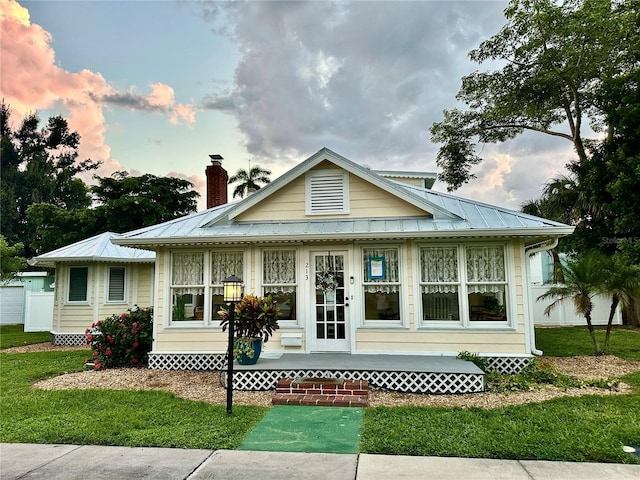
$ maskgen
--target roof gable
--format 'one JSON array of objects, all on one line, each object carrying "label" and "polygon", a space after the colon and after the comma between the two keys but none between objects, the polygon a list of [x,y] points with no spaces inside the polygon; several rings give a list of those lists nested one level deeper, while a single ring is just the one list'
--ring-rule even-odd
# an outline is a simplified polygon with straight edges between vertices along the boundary
[{"label": "roof gable", "polygon": [[[236,219],[244,213],[252,209],[293,182],[301,178],[310,171],[320,167],[323,162],[327,162],[345,171],[399,199],[417,208],[425,215],[438,218],[461,219],[457,215],[417,195],[394,182],[378,175],[374,172],[355,163],[339,155],[327,148],[323,148],[313,155],[289,171],[237,204],[227,212],[227,218],[231,220]],[[212,226],[218,219],[203,225],[203,227]]]}]

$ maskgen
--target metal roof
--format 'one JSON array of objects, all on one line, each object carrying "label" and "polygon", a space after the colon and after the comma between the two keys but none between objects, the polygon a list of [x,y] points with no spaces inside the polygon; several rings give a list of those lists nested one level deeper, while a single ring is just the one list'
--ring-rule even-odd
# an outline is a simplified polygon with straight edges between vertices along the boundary
[{"label": "metal roof", "polygon": [[155,253],[149,251],[112,244],[111,240],[119,237],[122,235],[111,232],[106,232],[95,236],[72,244],[38,256],[34,258],[34,265],[52,266],[57,262],[95,261],[102,262],[150,263],[155,262]]},{"label": "metal roof", "polygon": [[[230,243],[384,239],[403,238],[506,237],[520,236],[535,239],[559,237],[573,233],[573,227],[519,212],[423,188],[384,178],[326,149],[322,149],[304,162],[249,197],[237,202],[220,206],[157,225],[124,234],[114,239],[117,244],[152,248],[156,245],[187,244],[211,244]],[[425,210],[425,216],[394,218],[358,218],[244,222],[233,220],[239,213],[253,206],[314,166],[325,159],[331,161],[393,194]],[[434,213],[432,218],[427,212]]]}]

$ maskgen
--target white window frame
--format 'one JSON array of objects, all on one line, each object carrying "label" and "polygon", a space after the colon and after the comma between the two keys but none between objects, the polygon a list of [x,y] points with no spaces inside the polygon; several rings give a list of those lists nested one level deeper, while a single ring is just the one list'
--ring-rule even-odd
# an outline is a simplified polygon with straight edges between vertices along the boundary
[{"label": "white window frame", "polygon": [[[424,242],[417,243],[414,249],[414,257],[413,268],[416,273],[414,285],[414,304],[416,315],[416,325],[418,329],[481,330],[513,330],[517,328],[517,296],[515,290],[515,280],[512,267],[514,264],[513,251],[509,243],[496,241],[497,242],[466,242],[457,244]],[[421,281],[420,248],[427,247],[439,247],[441,246],[456,246],[458,254],[459,285],[458,298],[460,310],[460,322],[422,320],[424,314],[422,303]],[[504,256],[505,282],[498,282],[505,285],[506,321],[471,321],[468,300],[467,262],[466,247],[496,247],[498,246],[503,249]],[[493,282],[471,282],[473,283],[488,284]]]},{"label": "white window frame", "polygon": [[[266,287],[291,286],[295,287],[296,303],[295,302],[296,316],[295,320],[279,320],[278,323],[281,328],[297,328],[301,326],[301,320],[302,314],[301,307],[302,297],[301,299],[300,264],[300,249],[296,247],[281,246],[283,247],[267,247],[258,249],[257,261],[258,265],[257,272],[258,291],[264,296]],[[293,284],[278,284],[264,283],[264,251],[281,251],[283,250],[294,251],[295,259],[295,268],[296,282]]]},{"label": "white window frame", "polygon": [[[67,283],[68,289],[65,300],[65,303],[73,305],[85,305],[89,304],[89,290],[90,282],[91,268],[87,265],[71,265],[68,267],[67,278]],[[81,268],[86,270],[87,273],[86,278],[86,283],[85,288],[86,288],[84,300],[70,300],[71,290],[71,273],[73,269],[81,269]]]},{"label": "white window frame", "polygon": [[[122,265],[112,265],[107,267],[106,271],[105,292],[105,304],[126,304],[128,295],[128,270],[126,266]],[[123,269],[123,275],[122,299],[116,299],[114,300],[110,299],[110,291],[112,278],[111,277],[111,273],[113,269]]]},{"label": "white window frame", "polygon": [[[201,327],[205,326],[207,309],[208,279],[210,274],[209,259],[208,251],[203,250],[171,250],[168,255],[169,260],[168,265],[168,285],[166,325],[173,327]],[[182,288],[202,288],[204,296],[204,309],[203,320],[173,320],[173,290]],[[179,284],[173,285],[173,259],[176,254],[203,254],[203,284],[198,284],[185,285]]]},{"label": "white window frame", "polygon": [[[468,328],[499,329],[510,328],[515,325],[512,300],[516,298],[511,291],[513,283],[510,274],[512,261],[510,261],[509,254],[511,249],[507,248],[507,244],[498,242],[492,242],[490,243],[467,243],[462,245],[464,261],[463,267],[464,275],[464,289],[465,295],[463,299],[467,312],[465,318]],[[507,317],[505,321],[471,321],[471,313],[468,306],[468,284],[483,285],[504,285],[505,293],[505,313]],[[467,271],[467,258],[466,249],[469,247],[501,247],[503,253],[505,274],[505,280],[500,282],[469,282]]]},{"label": "white window frame", "polygon": [[[211,283],[211,269],[212,253],[224,251],[235,252],[241,252],[243,256],[243,271],[234,273],[242,279],[245,285],[244,292],[251,292],[251,287],[250,282],[244,279],[249,279],[250,271],[248,260],[248,249],[246,245],[235,245],[227,248],[203,249],[192,250],[186,249],[173,249],[167,252],[167,257],[168,261],[165,262],[165,276],[168,280],[165,289],[166,294],[165,309],[167,313],[164,317],[163,323],[165,328],[171,329],[190,328],[220,328],[220,321],[211,319],[212,301],[212,287],[217,286]],[[172,318],[173,299],[172,289],[181,287],[186,288],[192,287],[199,288],[203,287],[204,291],[203,320],[192,320],[174,321]],[[203,271],[203,285],[173,285],[173,255],[183,253],[202,253],[204,262]]]},{"label": "white window frame", "polygon": [[[242,279],[248,278],[247,261],[247,249],[244,247],[230,247],[228,248],[218,248],[208,250],[205,255],[205,260],[208,266],[208,270],[205,269],[206,280],[204,314],[204,325],[206,326],[220,328],[220,321],[212,319],[213,312],[212,311],[213,307],[212,298],[213,288],[222,286],[222,284],[216,284],[212,283],[212,279],[211,264],[215,253],[240,253],[242,256],[242,271],[238,272],[231,272]],[[245,292],[247,292],[245,287]]]},{"label": "white window frame", "polygon": [[[305,215],[325,215],[346,214],[350,214],[349,176],[349,172],[339,169],[322,169],[318,170],[312,170],[306,173],[305,178]],[[342,204],[340,207],[319,209],[313,205],[314,196],[312,195],[313,187],[313,181],[323,178],[338,177],[342,180]]]},{"label": "white window frame", "polygon": [[[359,259],[356,264],[359,269],[358,276],[362,275],[362,281],[355,292],[361,299],[359,307],[361,312],[361,326],[367,328],[383,328],[387,329],[392,328],[408,328],[409,318],[408,292],[405,286],[408,285],[408,273],[406,251],[405,245],[400,243],[375,243],[362,243],[358,244],[358,251]],[[366,276],[363,275],[366,267],[364,259],[364,251],[368,249],[396,249],[398,252],[398,282],[386,282],[383,284],[398,285],[399,304],[399,320],[366,319],[365,290],[367,285],[374,285],[381,282],[368,282]]]},{"label": "white window frame", "polygon": [[[443,243],[421,243],[417,245],[414,266],[415,276],[417,287],[415,295],[416,301],[416,310],[417,320],[416,325],[420,327],[449,328],[458,328],[464,326],[464,320],[467,316],[466,311],[466,304],[464,304],[462,295],[463,289],[463,272],[461,266],[464,259],[461,252],[461,244]],[[457,321],[453,320],[449,321],[445,320],[425,320],[422,299],[422,286],[435,284],[422,281],[421,249],[426,248],[442,248],[455,248],[456,252],[458,279],[457,283],[449,282],[444,283],[448,285],[457,285],[458,289],[457,296],[458,294],[459,320]]]}]

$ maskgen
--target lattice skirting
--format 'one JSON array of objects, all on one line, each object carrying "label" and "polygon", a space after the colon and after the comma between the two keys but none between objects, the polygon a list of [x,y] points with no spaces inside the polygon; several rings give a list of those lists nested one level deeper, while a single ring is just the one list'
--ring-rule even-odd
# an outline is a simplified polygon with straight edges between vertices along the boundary
[{"label": "lattice skirting", "polygon": [[514,374],[519,372],[533,361],[533,357],[488,357],[488,368],[497,370],[500,374]]},{"label": "lattice skirting", "polygon": [[265,371],[256,370],[252,371],[234,371],[233,382],[234,390],[270,390],[275,388],[279,378],[317,377],[326,378],[343,378],[351,380],[368,380],[370,387],[393,391],[409,393],[449,394],[460,393],[478,393],[484,391],[484,374],[465,374],[385,371],[346,371],[324,370],[277,370]]},{"label": "lattice skirting", "polygon": [[59,346],[73,346],[86,345],[86,337],[84,333],[62,333],[50,332],[50,336],[52,345]]},{"label": "lattice skirting", "polygon": [[221,370],[226,368],[226,354],[192,353],[161,353],[151,352],[149,355],[149,369],[180,370],[203,370],[207,371],[216,370]]},{"label": "lattice skirting", "polygon": [[[334,378],[338,377],[353,380],[367,380],[371,386],[379,389],[409,393],[451,394],[456,393],[476,393],[484,391],[484,374],[476,374],[424,372],[349,370],[235,370],[234,375],[234,390],[273,390],[279,379],[287,377],[323,377]],[[151,352],[149,356],[149,369],[218,371],[226,369],[226,355],[221,353],[167,353]],[[518,372],[532,361],[532,357],[490,357],[489,366],[504,374],[512,374]]]}]

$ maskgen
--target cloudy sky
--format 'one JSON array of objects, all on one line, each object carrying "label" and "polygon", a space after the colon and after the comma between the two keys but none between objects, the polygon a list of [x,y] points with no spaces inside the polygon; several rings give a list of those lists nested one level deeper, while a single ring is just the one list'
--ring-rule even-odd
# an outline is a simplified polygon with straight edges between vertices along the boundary
[{"label": "cloudy sky", "polygon": [[[467,52],[501,29],[506,1],[334,2],[293,2],[101,1],[11,1],[0,1],[0,92],[17,123],[25,113],[37,111],[44,122],[49,115],[61,113],[81,136],[81,157],[104,162],[97,174],[106,176],[117,170],[189,178],[204,197],[204,172],[210,154],[219,152],[229,173],[257,164],[272,170],[274,178],[324,147],[371,168],[437,172],[435,162],[438,146],[431,143],[427,128],[442,117],[442,110],[458,106],[455,99],[462,76],[486,66],[470,63]],[[479,179],[457,191],[459,195],[515,209],[524,201],[537,197],[544,182],[561,171],[564,164],[573,157],[570,142],[530,133],[503,145],[484,145],[481,155],[487,159],[475,172]],[[447,186],[437,182],[434,189],[445,190]]]}]

